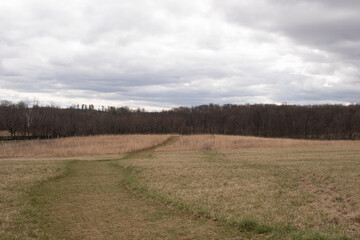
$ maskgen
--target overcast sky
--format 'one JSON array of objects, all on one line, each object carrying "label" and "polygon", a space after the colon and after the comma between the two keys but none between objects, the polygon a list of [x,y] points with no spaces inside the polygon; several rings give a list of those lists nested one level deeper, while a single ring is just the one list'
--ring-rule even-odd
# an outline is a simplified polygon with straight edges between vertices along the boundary
[{"label": "overcast sky", "polygon": [[20,101],[36,99],[42,103],[53,103],[64,107],[79,103],[147,108],[149,110],[214,103],[218,104],[269,103],[312,104],[335,103],[360,103],[360,0],[354,0],[188,0],[61,0],[13,0],[0,2],[0,100]]}]

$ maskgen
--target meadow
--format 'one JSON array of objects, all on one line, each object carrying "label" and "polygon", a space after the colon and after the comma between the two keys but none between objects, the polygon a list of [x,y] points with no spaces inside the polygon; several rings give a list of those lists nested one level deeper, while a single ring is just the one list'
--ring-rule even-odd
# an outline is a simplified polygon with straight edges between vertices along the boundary
[{"label": "meadow", "polygon": [[0,239],[296,239],[360,239],[360,141],[315,141],[215,135],[174,136],[166,135],[125,135],[115,136],[78,137],[59,139],[0,143]]}]

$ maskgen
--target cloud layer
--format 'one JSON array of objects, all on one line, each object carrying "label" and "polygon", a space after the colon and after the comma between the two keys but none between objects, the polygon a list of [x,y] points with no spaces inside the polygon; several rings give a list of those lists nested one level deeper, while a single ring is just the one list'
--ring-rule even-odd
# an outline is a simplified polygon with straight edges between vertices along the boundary
[{"label": "cloud layer", "polygon": [[210,103],[276,103],[287,102],[296,104],[337,103],[360,103],[360,26],[360,1],[305,0],[293,1],[278,0],[238,1],[233,0],[223,1],[208,0],[190,1],[141,1],[137,0],[127,1],[105,0],[101,2],[90,0],[55,1],[51,0],[14,0],[0,2],[0,99],[16,100],[36,98],[44,102],[53,102],[65,106],[74,103],[91,103],[99,105],[124,105],[154,109],[168,108],[181,105],[187,106]]}]

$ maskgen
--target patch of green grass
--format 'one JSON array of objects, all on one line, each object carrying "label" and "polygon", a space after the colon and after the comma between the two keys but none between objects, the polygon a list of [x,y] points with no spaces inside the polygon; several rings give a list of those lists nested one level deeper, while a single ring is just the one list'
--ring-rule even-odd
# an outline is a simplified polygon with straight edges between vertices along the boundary
[{"label": "patch of green grass", "polygon": [[272,232],[273,230],[273,228],[272,227],[260,222],[260,221],[255,219],[255,218],[246,217],[240,221],[233,222],[232,225],[236,226],[240,231],[248,232],[252,232],[258,234],[267,234]]},{"label": "patch of green grass", "polygon": [[48,234],[41,223],[45,221],[39,214],[38,207],[42,206],[45,202],[40,200],[42,196],[50,194],[51,193],[43,190],[45,185],[53,181],[56,181],[63,178],[67,176],[70,172],[69,163],[72,161],[64,161],[64,166],[62,169],[61,174],[56,175],[44,180],[39,182],[26,191],[23,195],[21,200],[24,204],[22,209],[14,225],[16,231],[20,231],[25,228],[29,228],[27,229],[27,237],[31,239],[37,239],[46,240],[50,238]]}]

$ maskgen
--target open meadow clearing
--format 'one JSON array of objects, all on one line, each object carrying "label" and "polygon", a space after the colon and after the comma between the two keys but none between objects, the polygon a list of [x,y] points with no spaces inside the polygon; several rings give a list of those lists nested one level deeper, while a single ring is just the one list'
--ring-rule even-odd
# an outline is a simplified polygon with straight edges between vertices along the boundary
[{"label": "open meadow clearing", "polygon": [[159,135],[124,135],[68,138],[49,140],[0,143],[0,239],[310,239],[360,239],[360,141],[313,141],[214,135],[181,136]]}]

